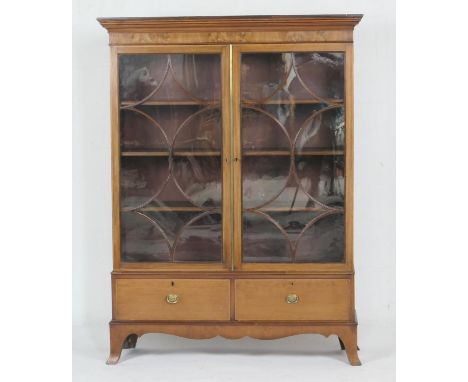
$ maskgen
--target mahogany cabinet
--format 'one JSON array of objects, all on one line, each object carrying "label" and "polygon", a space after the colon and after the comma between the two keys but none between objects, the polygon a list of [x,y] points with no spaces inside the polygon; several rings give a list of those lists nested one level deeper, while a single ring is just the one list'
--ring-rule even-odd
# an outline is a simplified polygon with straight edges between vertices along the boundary
[{"label": "mahogany cabinet", "polygon": [[154,18],[104,18],[98,20],[109,32],[111,59],[111,92],[113,225],[112,320],[110,324],[110,364],[118,362],[122,349],[135,347],[138,337],[146,333],[167,333],[190,338],[210,338],[218,335],[228,338],[252,337],[270,339],[304,333],[336,335],[351,364],[360,365],[357,353],[357,324],[354,306],[353,231],[353,29],[362,15],[267,16]]}]

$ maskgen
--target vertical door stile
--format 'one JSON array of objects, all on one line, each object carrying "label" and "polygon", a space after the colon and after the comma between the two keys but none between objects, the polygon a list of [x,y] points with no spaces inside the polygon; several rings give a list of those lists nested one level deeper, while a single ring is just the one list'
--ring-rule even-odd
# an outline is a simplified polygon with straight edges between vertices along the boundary
[{"label": "vertical door stile", "polygon": [[229,44],[229,97],[230,113],[229,134],[230,156],[229,164],[230,170],[230,204],[230,234],[231,270],[232,272],[234,269],[234,259],[235,255],[234,248],[234,205],[234,179],[233,158],[234,151],[233,150],[234,143],[233,136],[233,116],[234,112],[233,101],[233,59],[232,44]]},{"label": "vertical door stile", "polygon": [[222,128],[223,136],[223,142],[222,146],[223,152],[223,161],[222,165],[223,171],[223,181],[222,185],[223,193],[223,199],[222,203],[223,209],[223,251],[224,255],[223,262],[223,267],[227,270],[231,270],[232,266],[232,213],[231,200],[232,196],[231,183],[232,174],[231,161],[231,153],[230,132],[231,118],[230,85],[231,81],[230,72],[230,53],[229,48],[226,44],[222,51],[222,100],[221,104],[222,108],[223,122]]},{"label": "vertical door stile", "polygon": [[241,253],[242,229],[241,225],[242,213],[242,199],[241,174],[240,127],[240,58],[238,45],[231,45],[231,71],[232,81],[231,85],[232,119],[232,137],[231,135],[232,147],[233,187],[232,185],[233,201],[233,234],[232,238],[233,242],[233,269],[238,271],[241,267]]}]

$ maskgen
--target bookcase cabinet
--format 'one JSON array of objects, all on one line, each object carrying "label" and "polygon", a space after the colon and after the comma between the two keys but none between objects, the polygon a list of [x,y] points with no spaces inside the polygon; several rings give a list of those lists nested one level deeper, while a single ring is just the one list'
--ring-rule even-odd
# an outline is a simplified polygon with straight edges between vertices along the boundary
[{"label": "bookcase cabinet", "polygon": [[354,304],[353,231],[353,30],[362,15],[328,15],[324,16],[269,16],[146,18],[99,18],[99,22],[108,30],[110,47],[113,213],[112,319],[110,323],[110,365],[118,362],[122,348],[135,348],[138,336],[148,333],[167,333],[190,338],[210,338],[218,335],[228,338],[252,337],[270,339],[304,333],[336,335],[351,364],[358,365],[357,326]]}]

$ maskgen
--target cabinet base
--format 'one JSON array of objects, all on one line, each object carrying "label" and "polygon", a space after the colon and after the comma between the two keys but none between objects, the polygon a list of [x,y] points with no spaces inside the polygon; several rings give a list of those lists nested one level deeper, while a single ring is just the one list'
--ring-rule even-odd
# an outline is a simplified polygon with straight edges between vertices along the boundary
[{"label": "cabinet base", "polygon": [[263,340],[274,339],[301,334],[320,334],[324,336],[337,335],[342,349],[345,350],[350,364],[354,366],[361,365],[357,352],[357,323],[303,322],[240,322],[236,321],[222,322],[142,322],[110,321],[110,354],[106,364],[116,364],[119,360],[122,349],[135,348],[138,338],[144,334],[153,333],[164,333],[192,339],[207,339],[219,336],[229,339],[238,339],[244,337],[250,337]]}]

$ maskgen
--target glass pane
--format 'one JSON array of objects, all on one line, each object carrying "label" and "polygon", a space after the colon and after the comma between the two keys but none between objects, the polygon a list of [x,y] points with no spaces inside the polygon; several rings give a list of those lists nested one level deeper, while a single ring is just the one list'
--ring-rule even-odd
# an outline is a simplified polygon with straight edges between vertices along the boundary
[{"label": "glass pane", "polygon": [[140,101],[143,99],[151,101],[182,101],[195,100],[208,102],[219,101],[221,92],[220,56],[213,54],[138,54],[134,55],[119,55],[120,95],[121,101],[125,103]]},{"label": "glass pane", "polygon": [[241,98],[246,101],[262,102],[267,100],[280,102],[284,100],[298,100],[305,101],[318,100],[335,102],[344,100],[344,52],[320,52],[294,53],[288,52],[286,53],[256,53],[242,54],[241,71],[242,81]]},{"label": "glass pane", "polygon": [[243,234],[243,261],[280,263],[311,262],[323,263],[344,261],[344,168],[345,125],[344,102],[344,52],[286,52],[282,53],[250,53],[241,55],[241,110]]},{"label": "glass pane", "polygon": [[204,213],[175,211],[139,211],[122,213],[122,260],[129,262],[161,261],[166,262],[195,262],[199,261],[214,262],[221,260],[222,241],[221,214],[208,212]]},{"label": "glass pane", "polygon": [[121,174],[121,236],[122,262],[222,262],[222,154],[221,85],[220,55],[216,54],[125,54],[119,56]]}]

